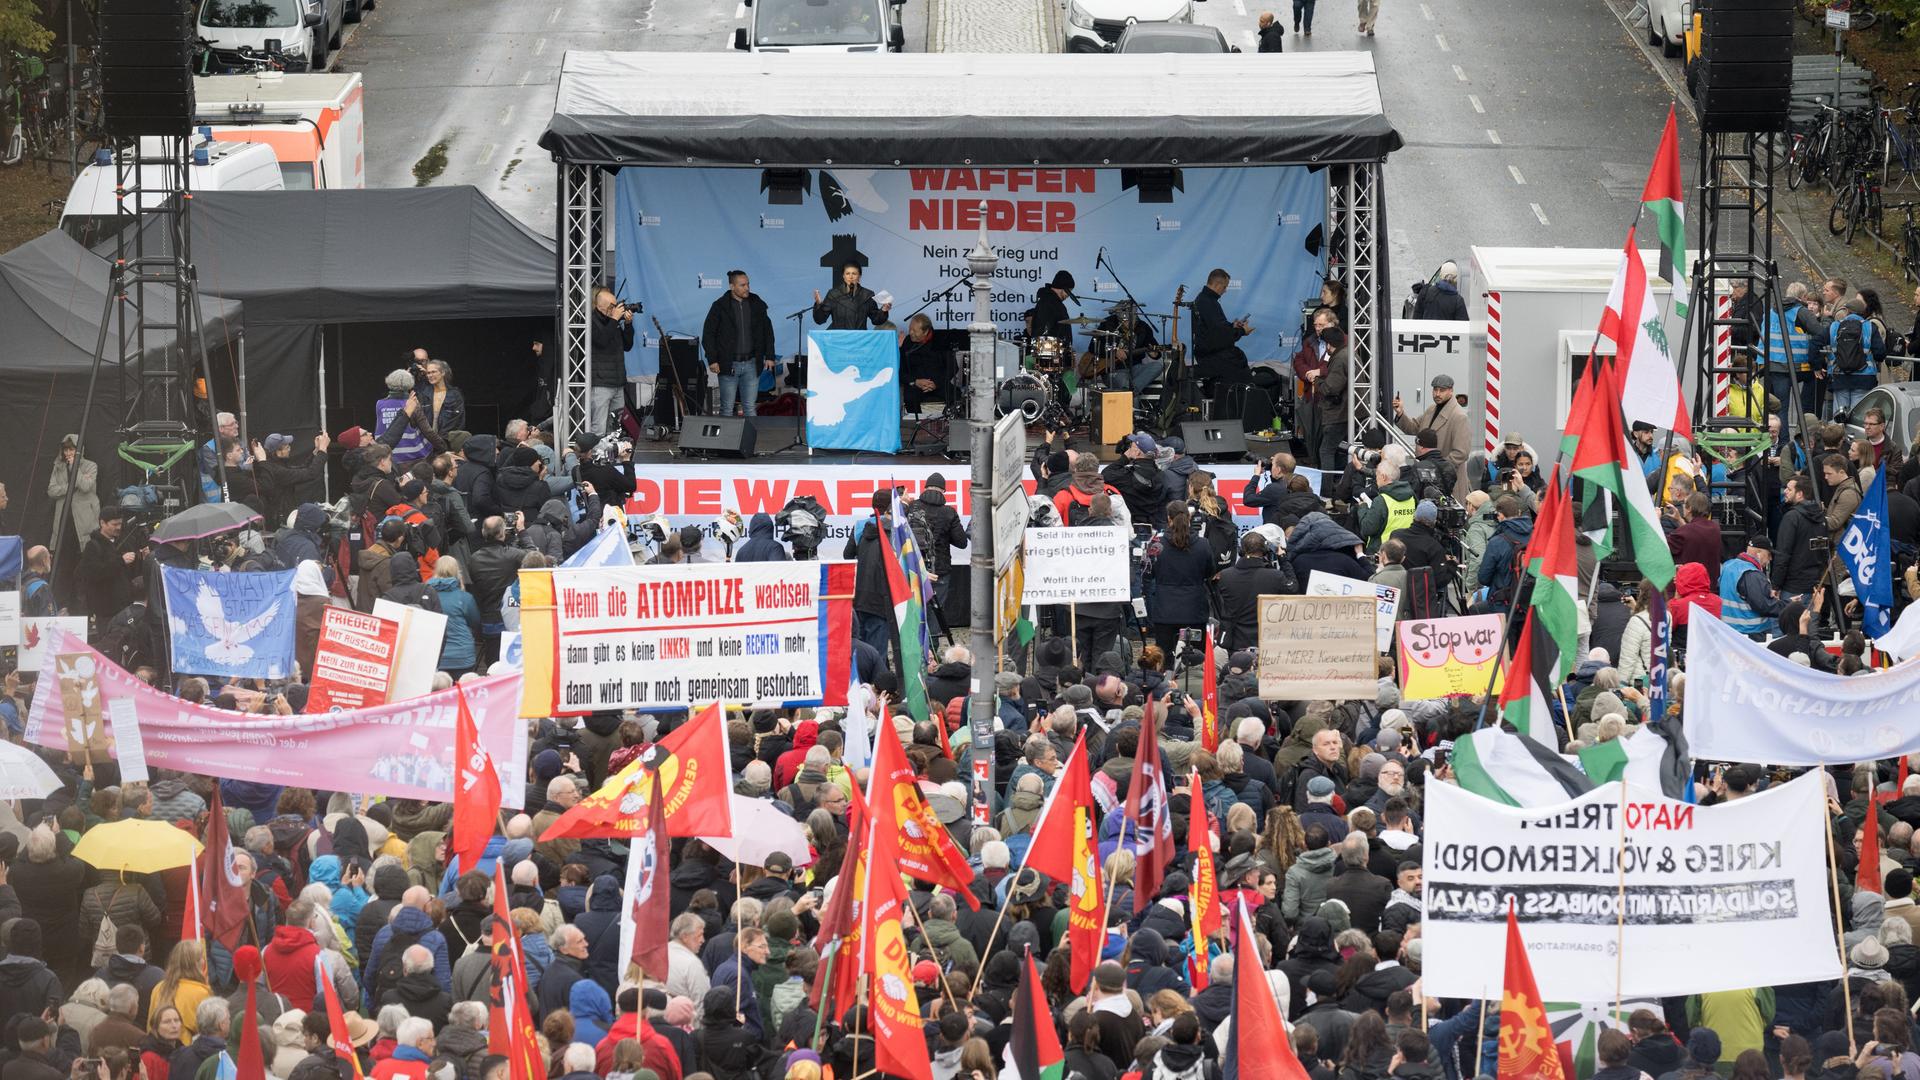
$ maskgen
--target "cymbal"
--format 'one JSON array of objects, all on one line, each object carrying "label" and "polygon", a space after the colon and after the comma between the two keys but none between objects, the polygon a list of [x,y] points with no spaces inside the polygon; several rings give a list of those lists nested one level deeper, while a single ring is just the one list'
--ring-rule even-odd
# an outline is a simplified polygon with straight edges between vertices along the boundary
[{"label": "cymbal", "polygon": [[1067,324],[1077,326],[1097,326],[1101,320],[1088,316],[1083,315],[1064,320]]},{"label": "cymbal", "polygon": [[1116,338],[1124,336],[1121,331],[1111,330],[1094,329],[1089,332],[1089,336],[1098,337],[1105,337]]}]

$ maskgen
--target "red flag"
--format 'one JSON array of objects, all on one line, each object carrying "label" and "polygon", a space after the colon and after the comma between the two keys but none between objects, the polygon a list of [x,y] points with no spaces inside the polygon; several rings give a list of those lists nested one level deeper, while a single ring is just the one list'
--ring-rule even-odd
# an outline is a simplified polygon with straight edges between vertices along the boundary
[{"label": "red flag", "polygon": [[232,868],[233,850],[217,782],[210,802],[208,823],[199,870],[203,879],[198,884],[198,893],[206,909],[201,921],[211,937],[231,952],[238,948],[251,913],[247,886],[235,877]]},{"label": "red flag", "polygon": [[1097,812],[1092,793],[1083,730],[1035,826],[1024,865],[1070,887],[1068,932],[1066,938],[1071,948],[1071,986],[1077,990],[1087,986],[1105,943],[1105,899],[1094,830]]},{"label": "red flag", "polygon": [[825,964],[833,948],[831,972],[815,981],[809,1000],[838,1021],[856,1004],[858,980],[862,966],[860,955],[861,929],[856,913],[856,900],[864,895],[864,875],[866,871],[866,848],[857,840],[865,835],[865,801],[857,787],[852,792],[847,818],[850,838],[826,908],[820,914],[820,929],[813,943]]},{"label": "red flag", "polygon": [[1286,1024],[1260,960],[1249,912],[1243,905],[1235,924],[1235,994],[1228,1049],[1221,1060],[1238,1064],[1233,1080],[1309,1080],[1309,1075],[1294,1052]]},{"label": "red flag", "polygon": [[1206,627],[1204,639],[1204,659],[1202,677],[1202,712],[1200,734],[1202,745],[1210,753],[1216,752],[1219,744],[1218,719],[1219,714],[1218,703],[1217,675],[1214,657],[1213,633],[1210,622]]},{"label": "red flag", "polygon": [[625,889],[631,937],[626,955],[649,979],[664,983],[668,970],[671,897],[667,879],[670,872],[670,845],[661,804],[661,785],[649,783],[647,802],[640,817],[645,821],[645,834],[630,844]]},{"label": "red flag", "polygon": [[497,823],[503,797],[499,777],[492,757],[479,742],[476,725],[463,690],[457,692],[456,751],[457,774],[449,850],[449,859],[456,859],[460,872],[476,868]]},{"label": "red flag", "polygon": [[1523,1077],[1529,1080],[1571,1080],[1565,1072],[1518,927],[1515,904],[1509,899],[1508,927],[1499,1029],[1499,1049],[1496,1075],[1503,1077]]},{"label": "red flag", "polygon": [[262,967],[258,947],[247,945],[235,950],[232,959],[234,974],[245,988],[245,1002],[241,1026],[230,1034],[229,1046],[236,1038],[239,1044],[238,1051],[234,1056],[236,1080],[266,1080],[266,1073],[259,1033],[259,1020],[257,994]]},{"label": "red flag", "polygon": [[1189,890],[1189,906],[1196,956],[1204,956],[1205,942],[1223,925],[1217,894],[1217,879],[1211,841],[1213,830],[1209,812],[1201,796],[1202,782],[1197,771],[1192,774],[1191,787],[1188,847],[1195,857],[1195,866]]},{"label": "red flag", "polygon": [[490,989],[489,1050],[509,1058],[510,1080],[546,1080],[545,1062],[541,1060],[536,1029],[531,1018],[524,961],[518,934],[511,919],[508,904],[508,887],[501,862],[496,859],[492,924],[492,981]]},{"label": "red flag", "polygon": [[594,792],[572,807],[543,832],[539,840],[607,838],[631,840],[639,834],[632,811],[640,802],[625,803],[630,793],[643,801],[656,774],[666,787],[663,799],[669,837],[732,837],[732,826],[728,747],[723,710],[716,702],[655,743]]},{"label": "red flag", "polygon": [[1856,875],[1855,890],[1870,892],[1877,895],[1883,893],[1884,885],[1879,867],[1881,861],[1877,806],[1878,800],[1870,797],[1862,827],[1862,838]]},{"label": "red flag", "polygon": [[200,888],[200,879],[209,860],[208,852],[204,849],[196,855],[187,875],[187,895],[180,932],[180,940],[201,940],[203,933],[203,905]]},{"label": "red flag", "polygon": [[921,795],[917,779],[891,726],[884,726],[876,743],[871,776],[875,794],[871,810],[877,826],[895,835],[899,870],[919,881],[953,890],[975,911],[981,906],[969,885],[975,876],[964,854]]},{"label": "red flag", "polygon": [[[869,1024],[874,1038],[875,1066],[882,1073],[908,1080],[932,1080],[932,1068],[911,973],[911,957],[905,945],[902,917],[906,898],[900,875],[894,869],[899,861],[898,830],[892,826],[878,790],[870,789],[869,799],[874,804],[867,823],[869,872],[864,875],[865,898],[861,906],[862,965],[871,976],[869,995]],[[882,782],[876,768],[872,782]]]},{"label": "red flag", "polygon": [[1133,896],[1135,914],[1144,911],[1158,895],[1167,870],[1174,858],[1171,815],[1168,811],[1168,795],[1163,762],[1159,751],[1154,697],[1149,696],[1145,703],[1124,811],[1130,848],[1136,859]]},{"label": "red flag", "polygon": [[340,1001],[332,980],[325,972],[323,963],[316,957],[316,980],[323,990],[329,1025],[329,1041],[337,1058],[350,1063],[354,1080],[364,1080],[364,1075],[359,1058],[353,1047]]}]

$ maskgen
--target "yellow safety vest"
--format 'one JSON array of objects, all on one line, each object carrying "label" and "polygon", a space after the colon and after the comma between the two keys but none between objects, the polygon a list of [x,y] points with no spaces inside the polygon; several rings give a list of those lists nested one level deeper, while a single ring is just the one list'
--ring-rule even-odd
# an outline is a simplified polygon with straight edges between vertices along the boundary
[{"label": "yellow safety vest", "polygon": [[1383,502],[1387,510],[1382,530],[1376,539],[1383,541],[1397,531],[1410,527],[1414,522],[1417,503],[1415,498],[1395,499],[1382,494],[1377,497]]}]

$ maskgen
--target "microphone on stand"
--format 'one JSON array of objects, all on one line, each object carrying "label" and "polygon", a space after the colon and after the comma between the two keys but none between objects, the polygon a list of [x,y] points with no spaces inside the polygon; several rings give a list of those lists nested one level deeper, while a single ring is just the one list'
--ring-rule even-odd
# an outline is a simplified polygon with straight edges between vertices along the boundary
[{"label": "microphone on stand", "polygon": [[1095,270],[1095,276],[1097,280],[1097,272],[1104,260],[1104,246],[1102,245],[1098,250],[1096,257]]}]

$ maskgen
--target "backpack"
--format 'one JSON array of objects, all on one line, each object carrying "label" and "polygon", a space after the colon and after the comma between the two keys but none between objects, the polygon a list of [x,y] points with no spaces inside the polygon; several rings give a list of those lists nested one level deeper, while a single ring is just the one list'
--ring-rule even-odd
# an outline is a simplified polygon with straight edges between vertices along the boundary
[{"label": "backpack", "polygon": [[403,956],[407,948],[419,943],[424,933],[403,932],[396,930],[382,948],[379,963],[373,975],[372,999],[377,1004],[381,994],[396,985],[404,975]]},{"label": "backpack", "polygon": [[112,895],[102,906],[102,914],[92,949],[91,963],[96,969],[106,964],[117,952],[117,925],[108,912],[124,886],[117,886]]},{"label": "backpack", "polygon": [[1067,513],[1063,524],[1068,527],[1075,527],[1084,523],[1091,515],[1091,502],[1083,503],[1069,494],[1067,501]]},{"label": "backpack", "polygon": [[1865,320],[1849,317],[1834,325],[1831,351],[1831,366],[1835,372],[1843,374],[1855,374],[1864,372],[1867,366],[1867,357],[1863,339]]}]

